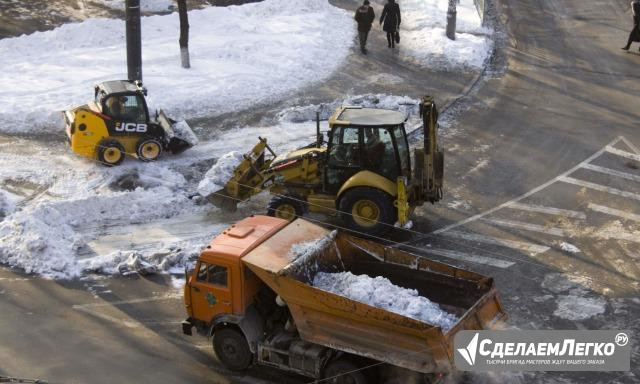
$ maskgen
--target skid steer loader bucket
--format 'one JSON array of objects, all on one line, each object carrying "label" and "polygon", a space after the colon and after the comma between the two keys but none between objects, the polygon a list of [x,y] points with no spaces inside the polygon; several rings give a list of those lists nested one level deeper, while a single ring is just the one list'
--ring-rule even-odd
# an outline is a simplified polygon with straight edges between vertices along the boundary
[{"label": "skid steer loader bucket", "polygon": [[198,141],[197,138],[187,123],[183,120],[179,122],[169,118],[162,110],[159,111],[157,120],[165,131],[167,139],[168,139],[167,148],[172,154],[178,154],[196,145]]},{"label": "skid steer loader bucket", "polygon": [[[242,160],[235,168],[230,179],[226,183],[223,189],[212,193],[206,197],[209,202],[218,207],[226,211],[235,211],[239,202],[244,201],[261,192],[264,186],[272,177],[267,171],[271,163],[276,156],[272,149],[268,146],[266,139],[260,137],[258,143],[254,146],[252,150],[242,156]],[[267,150],[271,156],[266,155]]]}]

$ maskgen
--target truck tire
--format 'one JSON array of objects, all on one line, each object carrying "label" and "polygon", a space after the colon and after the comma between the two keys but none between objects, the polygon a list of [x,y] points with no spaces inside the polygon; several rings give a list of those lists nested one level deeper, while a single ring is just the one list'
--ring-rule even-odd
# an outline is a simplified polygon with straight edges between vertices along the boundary
[{"label": "truck tire", "polygon": [[305,207],[301,197],[290,195],[288,196],[276,196],[271,199],[268,204],[267,215],[269,216],[281,218],[287,220],[293,220],[297,217],[303,216],[305,212]]},{"label": "truck tire", "polygon": [[338,359],[328,364],[324,371],[323,377],[325,382],[333,384],[368,384],[369,382],[363,372],[358,365],[346,359]]},{"label": "truck tire", "polygon": [[98,161],[107,166],[116,166],[122,163],[125,157],[125,153],[124,148],[118,141],[110,139],[106,139],[99,142],[96,148],[97,156]]},{"label": "truck tire", "polygon": [[153,161],[157,160],[162,152],[162,144],[158,140],[151,138],[142,138],[136,146],[136,151],[138,159],[145,162]]},{"label": "truck tire", "polygon": [[393,204],[393,199],[386,193],[378,189],[369,187],[356,187],[348,190],[340,199],[339,207],[341,218],[348,228],[355,231],[375,236],[380,235],[390,230],[393,226],[396,220],[397,212]]},{"label": "truck tire", "polygon": [[230,328],[223,328],[214,332],[213,343],[213,348],[218,358],[224,366],[233,371],[242,371],[247,369],[253,362],[253,357],[245,337],[240,331]]}]

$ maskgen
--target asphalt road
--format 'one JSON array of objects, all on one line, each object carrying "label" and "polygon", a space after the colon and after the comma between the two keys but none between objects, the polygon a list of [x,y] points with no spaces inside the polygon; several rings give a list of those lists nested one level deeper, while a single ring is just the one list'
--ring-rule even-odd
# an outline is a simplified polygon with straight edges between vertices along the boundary
[{"label": "asphalt road", "polygon": [[[504,1],[496,3],[506,42],[502,48],[508,64],[503,75],[485,80],[460,104],[443,133],[446,156],[446,198],[439,204],[418,210],[413,234],[396,236],[412,250],[494,276],[512,327],[523,329],[631,329],[635,335],[640,331],[639,269],[640,247],[640,114],[639,55],[621,52],[631,22],[627,1],[586,1],[566,0]],[[166,383],[285,382],[298,383],[306,380],[259,368],[238,377],[217,364],[207,340],[180,335],[179,322],[183,316],[179,293],[165,275],[148,278],[115,278],[69,282],[46,281],[2,268],[0,278],[0,375],[48,379],[52,383],[162,382]],[[477,381],[506,381],[580,383],[639,382],[639,347],[635,342],[632,354],[632,372],[600,373],[525,373],[519,375],[477,378]],[[362,66],[363,78],[395,67],[382,48],[365,60],[373,67]],[[404,78],[404,86],[417,95],[433,77],[433,72],[421,72],[406,64],[414,73]],[[364,61],[354,52],[352,63]],[[308,99],[321,98],[309,90]],[[331,95],[335,89],[316,93]]]}]

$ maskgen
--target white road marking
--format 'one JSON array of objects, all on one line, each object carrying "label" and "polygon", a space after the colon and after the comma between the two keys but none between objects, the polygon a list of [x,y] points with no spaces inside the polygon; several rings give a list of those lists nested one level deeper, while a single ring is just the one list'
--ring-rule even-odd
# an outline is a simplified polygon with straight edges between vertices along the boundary
[{"label": "white road marking", "polygon": [[557,215],[576,218],[585,220],[587,215],[583,212],[576,211],[536,205],[513,202],[506,207],[512,209],[523,210],[533,212],[544,213],[553,215]]},{"label": "white road marking", "polygon": [[612,208],[591,203],[589,203],[588,208],[592,210],[610,215],[619,217],[625,219],[640,222],[640,215],[631,213],[616,209]]},{"label": "white road marking", "polygon": [[607,146],[606,149],[607,152],[636,161],[640,161],[640,154],[635,154],[615,148],[611,146]]},{"label": "white road marking", "polygon": [[449,231],[444,233],[444,235],[465,240],[474,241],[486,244],[493,244],[528,252],[533,256],[545,252],[550,249],[550,247],[532,243],[505,239],[473,233],[454,231]]},{"label": "white road marking", "polygon": [[438,249],[425,249],[425,252],[453,259],[482,264],[484,264],[499,268],[506,268],[510,267],[515,264],[514,262],[491,258],[483,256],[471,254],[468,254],[450,250]]},{"label": "white road marking", "polygon": [[624,178],[628,180],[636,181],[640,182],[640,176],[607,168],[590,164],[585,164],[582,168],[594,171],[619,177]]},{"label": "white road marking", "polygon": [[615,195],[621,196],[632,199],[640,201],[640,194],[629,192],[594,183],[569,177],[560,177],[559,181],[600,191]]},{"label": "white road marking", "polygon": [[27,278],[0,278],[0,281],[16,282],[19,281],[28,281],[32,279]]},{"label": "white road marking", "polygon": [[566,235],[562,229],[553,227],[548,227],[527,223],[509,220],[497,219],[484,219],[483,217],[482,221],[490,224],[512,228],[524,229],[525,230],[543,233],[550,235],[561,237],[563,237]]},{"label": "white road marking", "polygon": [[637,154],[640,155],[640,149],[638,148],[632,143],[624,137],[621,137],[621,140],[630,148]]},{"label": "white road marking", "polygon": [[531,190],[513,199],[486,211],[449,225],[432,232],[429,234],[438,234],[463,225],[481,218],[499,210],[534,194],[546,188],[560,179],[574,172],[583,165],[589,163],[596,158],[602,155],[608,147],[612,146],[625,139],[621,136],[619,136],[608,144],[603,148],[595,153],[591,156],[562,174]]}]

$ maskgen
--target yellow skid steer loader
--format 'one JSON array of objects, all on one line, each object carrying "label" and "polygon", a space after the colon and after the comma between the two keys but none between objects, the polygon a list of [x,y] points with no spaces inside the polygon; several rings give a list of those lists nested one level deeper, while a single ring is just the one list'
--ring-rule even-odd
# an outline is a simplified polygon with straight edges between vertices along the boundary
[{"label": "yellow skid steer loader", "polygon": [[137,81],[116,80],[103,82],[95,86],[95,99],[87,104],[64,111],[65,131],[72,151],[80,155],[97,160],[107,166],[119,165],[128,154],[144,161],[152,161],[158,159],[164,150],[177,154],[189,148],[197,143],[197,139],[186,122],[179,123],[167,117],[163,111],[156,111],[155,118],[150,117],[145,97],[148,91]]}]

